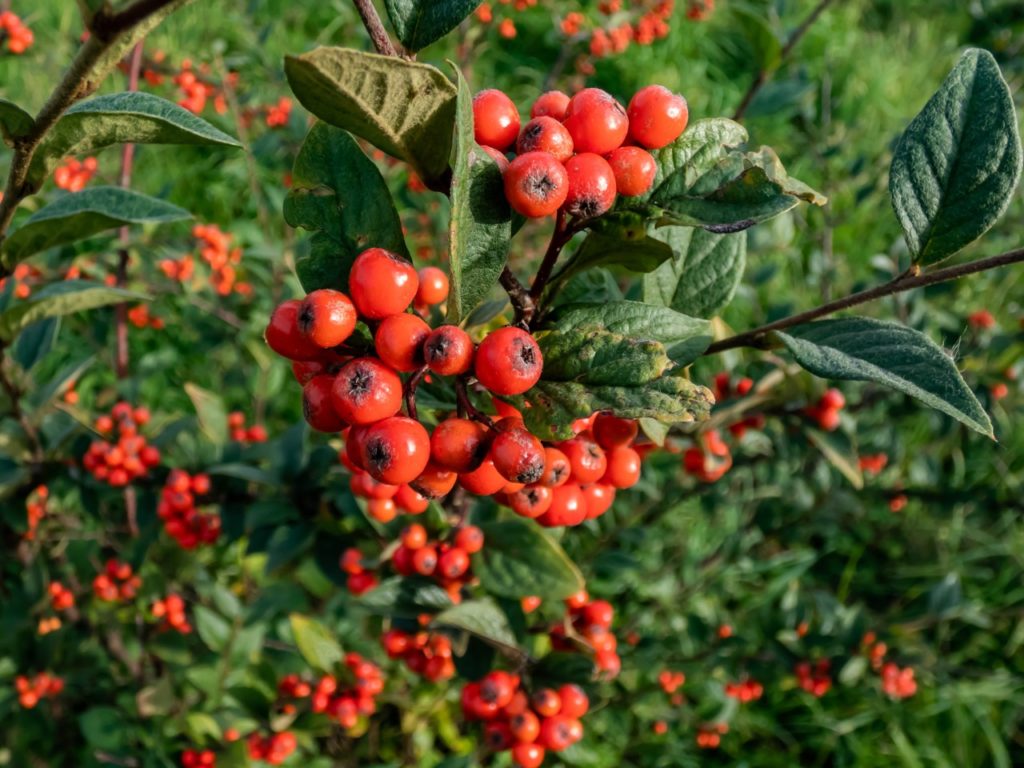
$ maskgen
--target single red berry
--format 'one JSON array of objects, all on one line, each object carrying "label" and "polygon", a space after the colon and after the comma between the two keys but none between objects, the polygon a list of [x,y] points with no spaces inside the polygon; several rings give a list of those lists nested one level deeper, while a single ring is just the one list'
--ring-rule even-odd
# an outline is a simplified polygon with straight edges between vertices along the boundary
[{"label": "single red berry", "polygon": [[542,516],[551,506],[553,496],[552,489],[546,486],[536,484],[526,486],[522,489],[507,496],[508,505],[520,516],[533,519]]},{"label": "single red berry", "polygon": [[467,332],[455,325],[443,325],[432,331],[423,343],[423,354],[425,362],[432,371],[442,376],[460,375],[469,371],[472,365],[474,346]]},{"label": "single red berry", "polygon": [[332,289],[320,289],[309,293],[301,303],[298,315],[299,330],[319,347],[328,348],[341,344],[350,337],[355,328],[357,319],[355,306],[346,294]]},{"label": "single red berry", "polygon": [[582,625],[585,627],[597,626],[603,629],[610,629],[614,618],[614,608],[608,601],[602,600],[595,600],[582,607],[580,614]]},{"label": "single red berry", "polygon": [[397,506],[407,513],[415,515],[424,513],[429,506],[429,500],[420,494],[408,484],[399,485],[394,499]]},{"label": "single red berry", "polygon": [[609,155],[608,160],[613,172],[618,194],[626,196],[636,196],[644,194],[650,190],[657,173],[657,164],[653,156],[643,148],[632,146],[624,146],[615,150]]},{"label": "single red berry", "polygon": [[594,420],[592,430],[594,438],[599,445],[606,450],[632,444],[638,433],[638,424],[637,420],[619,418],[609,413],[599,413]]},{"label": "single red berry", "polygon": [[506,479],[518,483],[530,484],[538,481],[543,474],[545,466],[545,452],[542,442],[524,428],[517,426],[513,428],[497,432],[493,438],[489,454],[496,468]]},{"label": "single red berry", "polygon": [[844,408],[846,403],[845,398],[840,390],[833,388],[829,388],[822,396],[819,402],[819,406],[825,409],[832,410],[838,410]]},{"label": "single red berry", "polygon": [[501,150],[507,150],[515,141],[520,129],[520,118],[514,103],[506,94],[496,89],[487,89],[476,94],[473,99],[474,138],[478,144]]},{"label": "single red berry", "polygon": [[415,299],[416,304],[422,306],[432,306],[440,304],[446,300],[449,292],[449,279],[444,271],[436,267],[429,266],[420,269],[418,273],[419,287]]},{"label": "single red berry", "polygon": [[467,525],[458,530],[454,540],[455,546],[470,554],[476,553],[482,549],[485,541],[483,531],[479,528],[472,525]]},{"label": "single red berry", "polygon": [[416,550],[412,556],[412,565],[415,572],[421,575],[428,576],[434,573],[438,562],[438,557],[436,549],[432,546],[425,546]]},{"label": "single red berry", "polygon": [[347,426],[344,420],[339,417],[334,408],[332,398],[332,392],[335,379],[329,375],[320,375],[312,378],[303,388],[302,401],[303,415],[311,427],[317,431],[329,433],[339,432]]},{"label": "single red berry", "polygon": [[498,471],[490,459],[485,459],[476,469],[466,473],[459,473],[458,483],[472,494],[480,496],[490,496],[501,491],[508,482]]},{"label": "single red berry", "polygon": [[596,443],[583,434],[560,444],[558,448],[563,451],[569,460],[572,470],[572,477],[575,482],[583,484],[598,482],[603,476],[607,468],[607,458],[603,449]]},{"label": "single red berry", "polygon": [[453,547],[444,552],[439,558],[437,570],[445,579],[456,579],[462,576],[469,568],[470,562],[469,557],[466,551],[458,547]]},{"label": "single red berry", "polygon": [[426,545],[428,538],[426,529],[418,523],[415,523],[405,527],[400,534],[400,538],[402,545],[411,550],[416,550]]},{"label": "single red berry", "polygon": [[547,688],[543,688],[534,692],[531,698],[531,706],[537,714],[544,718],[552,717],[556,715],[560,712],[561,704],[560,696],[553,689]]},{"label": "single red berry", "polygon": [[352,300],[361,317],[379,319],[404,312],[414,300],[420,285],[415,268],[400,256],[381,248],[370,248],[357,255],[349,274],[349,288]]},{"label": "single red berry", "polygon": [[523,128],[516,145],[516,152],[521,155],[530,152],[539,151],[548,153],[564,164],[573,154],[573,142],[568,130],[555,117],[541,116],[530,120]]},{"label": "single red berry", "polygon": [[587,517],[586,499],[579,485],[575,483],[568,483],[552,490],[552,496],[551,505],[547,511],[536,520],[545,527],[569,527],[581,524]]},{"label": "single red berry", "polygon": [[500,709],[510,703],[518,687],[518,678],[514,678],[507,671],[495,670],[484,676],[480,681],[480,696],[486,702],[493,703]]},{"label": "single red berry", "polygon": [[426,467],[429,459],[429,436],[426,430],[418,421],[400,416],[393,416],[379,421],[368,428],[362,440],[362,458],[368,472],[377,480],[394,485],[409,483],[417,478]]},{"label": "single red berry", "polygon": [[570,479],[572,472],[568,457],[559,449],[548,446],[545,450],[545,469],[539,483],[548,487],[553,488],[565,484]]},{"label": "single red berry", "polygon": [[545,751],[543,747],[535,743],[517,743],[512,747],[511,754],[512,760],[521,768],[539,768],[542,764],[545,758]]},{"label": "single red berry", "polygon": [[370,499],[367,504],[367,513],[375,520],[384,524],[391,522],[397,516],[397,509],[393,499]]},{"label": "single red berry", "polygon": [[616,490],[613,486],[601,483],[593,483],[586,486],[582,489],[586,503],[587,511],[587,519],[593,519],[599,517],[609,510],[615,499]]},{"label": "single red berry", "polygon": [[511,732],[514,739],[518,742],[533,743],[537,738],[540,731],[540,721],[536,715],[531,711],[527,710],[516,715],[510,719],[509,723]]},{"label": "single red berry", "polygon": [[354,425],[367,425],[396,414],[401,409],[403,389],[401,379],[395,371],[378,359],[365,357],[353,360],[342,367],[335,379],[332,391],[332,401],[336,412],[345,421]]},{"label": "single red berry", "polygon": [[637,143],[649,149],[656,149],[666,146],[676,140],[685,130],[688,120],[688,107],[685,98],[672,92],[660,85],[650,85],[638,91],[631,100],[627,111],[629,122],[629,134]]},{"label": "single red berry", "polygon": [[454,471],[430,461],[420,475],[408,482],[410,486],[427,499],[440,499],[449,493],[453,488],[458,478]]},{"label": "single red berry", "polygon": [[614,205],[616,194],[616,183],[614,173],[610,165],[604,158],[592,153],[583,153],[575,155],[564,164],[568,179],[568,192],[564,205],[565,210],[577,217],[586,219],[598,216],[606,212]]},{"label": "single red berry", "polygon": [[563,122],[572,137],[576,152],[606,155],[621,146],[627,135],[629,124],[626,112],[620,104],[607,92],[596,88],[587,88],[574,95],[569,102]]},{"label": "single red berry", "polygon": [[529,218],[538,218],[554,214],[564,203],[569,190],[566,169],[554,156],[545,152],[531,152],[517,156],[504,174],[504,188],[506,197],[513,210]]},{"label": "single red berry", "polygon": [[507,170],[510,164],[508,159],[504,153],[492,147],[487,146],[483,146],[480,148],[489,155],[491,159],[495,162],[500,172],[504,174]]},{"label": "single red berry", "polygon": [[543,116],[549,116],[560,121],[564,119],[570,101],[570,97],[561,91],[553,90],[544,93],[535,100],[531,108],[530,114],[531,118]]},{"label": "single red berry", "polygon": [[561,686],[558,691],[561,702],[560,714],[568,718],[577,719],[583,717],[589,709],[589,700],[586,693],[577,685],[568,683]]},{"label": "single red berry", "polygon": [[378,327],[374,337],[374,344],[377,355],[386,363],[396,370],[402,372],[412,372],[423,366],[423,352],[424,342],[431,333],[429,325],[419,316],[406,313],[401,313],[384,318]]},{"label": "single red berry", "polygon": [[322,352],[322,348],[301,332],[299,325],[299,316],[302,302],[295,299],[282,302],[273,312],[265,332],[266,343],[278,354],[292,360],[315,360]]},{"label": "single red berry", "polygon": [[639,454],[633,449],[627,446],[616,446],[606,453],[607,467],[601,482],[619,489],[630,488],[638,482],[641,472],[641,460]]},{"label": "single red berry", "polygon": [[542,722],[538,742],[547,749],[553,751],[562,751],[573,743],[570,722],[569,718],[558,715],[551,717],[546,717]]},{"label": "single red berry", "polygon": [[484,728],[483,741],[487,749],[492,752],[501,752],[512,748],[513,741],[508,723],[503,721],[493,721],[487,723]]},{"label": "single red berry", "polygon": [[478,467],[488,454],[490,441],[487,429],[478,422],[467,419],[449,418],[439,423],[435,428],[431,437],[431,459],[442,466],[459,473],[470,472]]},{"label": "single red berry", "polygon": [[492,392],[499,395],[516,395],[525,392],[535,385],[540,378],[543,366],[543,359],[539,346],[530,334],[518,328],[511,326],[492,331],[478,346],[475,362],[475,374],[480,383]]}]

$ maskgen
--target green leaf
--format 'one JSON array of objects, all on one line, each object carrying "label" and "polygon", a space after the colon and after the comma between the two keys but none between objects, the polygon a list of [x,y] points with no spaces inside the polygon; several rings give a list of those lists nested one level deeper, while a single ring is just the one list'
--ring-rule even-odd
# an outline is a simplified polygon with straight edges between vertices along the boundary
[{"label": "green leaf", "polygon": [[284,217],[290,225],[314,232],[310,254],[299,259],[296,268],[304,288],[309,292],[321,288],[347,289],[348,274],[355,257],[366,248],[380,247],[407,257],[408,253],[399,217],[386,184],[377,167],[363,152],[347,132],[318,121],[309,131],[294,164],[292,187],[284,201]]},{"label": "green leaf", "polygon": [[95,361],[95,356],[91,355],[82,359],[74,360],[63,367],[43,386],[34,391],[29,397],[29,401],[34,412],[34,419],[38,419],[42,414],[46,413],[49,407],[58,396],[63,394],[68,384],[77,380]]},{"label": "green leaf", "polygon": [[466,631],[505,652],[511,652],[519,656],[523,655],[517,646],[515,638],[505,614],[492,599],[467,600],[447,609],[435,616],[432,625],[450,627]]},{"label": "green leaf", "polygon": [[12,357],[22,369],[28,371],[49,354],[57,338],[60,326],[60,318],[52,317],[37,322],[23,329],[14,345]]},{"label": "green leaf", "polygon": [[177,104],[145,92],[124,92],[104,95],[77,103],[67,110],[48,134],[33,157],[28,180],[38,185],[64,157],[88,155],[110,145],[127,143],[156,144],[241,146],[239,142]]},{"label": "green leaf", "polygon": [[991,422],[973,393],[964,381],[951,358],[940,348],[919,332],[894,323],[856,317],[820,321],[799,326],[777,334],[801,366],[817,376],[834,379],[869,381],[885,385],[914,397],[985,435],[994,438]]},{"label": "green leaf", "polygon": [[487,591],[500,597],[519,598],[532,595],[542,595],[553,600],[564,599],[584,588],[583,578],[576,566],[557,543],[533,521],[522,519],[511,519],[483,524],[482,528],[487,545],[473,560],[474,573],[478,575],[482,587]]},{"label": "green leaf", "polygon": [[450,258],[450,289],[448,298],[446,323],[458,324],[490,294],[506,264],[511,236],[511,212],[503,191],[502,175],[495,162],[474,140],[472,95],[460,71],[456,69],[458,84],[456,128],[452,154],[451,214],[449,236]]},{"label": "green leaf", "polygon": [[544,361],[543,380],[561,382],[577,381],[584,384],[638,386],[656,379],[672,367],[664,346],[653,340],[633,338],[606,332],[597,325],[579,330],[557,331],[538,334],[537,339]]},{"label": "green leaf", "polygon": [[648,418],[669,425],[702,421],[708,417],[714,399],[709,389],[678,376],[664,376],[640,386],[590,385],[572,382],[541,381],[523,396],[509,399],[523,411],[524,420],[531,431],[543,440],[563,440],[572,436],[571,421],[605,409],[621,417],[636,419]]},{"label": "green leaf", "polygon": [[737,28],[746,39],[749,44],[752,61],[758,70],[765,72],[771,72],[777,68],[781,62],[783,44],[766,20],[763,13],[757,13],[750,9],[739,6],[735,6],[730,9]]},{"label": "green leaf", "polygon": [[856,452],[849,438],[843,432],[833,432],[827,433],[808,428],[806,434],[809,442],[817,448],[822,454],[851,484],[857,490],[862,489],[864,484],[863,473],[860,468]]},{"label": "green leaf", "polygon": [[747,239],[746,233],[716,234],[700,228],[680,227],[665,227],[656,231],[655,237],[665,238],[681,256],[675,260],[666,262],[652,272],[644,276],[643,293],[645,302],[665,306],[698,317],[711,317],[730,303],[741,282],[745,268]]},{"label": "green leaf", "polygon": [[989,230],[1008,207],[1021,175],[1022,153],[1016,113],[1011,93],[991,53],[973,48],[965,53],[941,87],[907,129],[895,151],[889,179],[892,201],[915,263],[934,264],[954,254]]},{"label": "green leaf", "polygon": [[169,677],[161,677],[157,682],[139,690],[135,697],[138,714],[142,717],[151,717],[168,714],[174,706],[175,700],[173,687]]},{"label": "green leaf", "polygon": [[708,347],[712,340],[710,323],[706,320],[691,317],[667,307],[654,306],[634,301],[617,301],[608,303],[582,303],[563,305],[558,308],[546,325],[562,333],[591,331],[602,329],[608,333],[630,338],[651,340],[663,345],[669,358],[678,365],[687,365],[698,357]]},{"label": "green leaf", "polygon": [[550,283],[551,289],[556,291],[556,286],[580,272],[595,267],[619,266],[636,273],[648,273],[669,261],[676,255],[669,245],[656,236],[649,236],[642,230],[639,236],[621,237],[601,232],[591,232]]},{"label": "green leaf", "polygon": [[386,152],[413,165],[426,181],[441,177],[448,166],[455,112],[456,89],[439,70],[431,66],[398,58],[333,47],[321,47],[301,56],[285,56],[285,71],[291,88],[302,105],[322,120],[360,136]]},{"label": "green leaf", "polygon": [[218,653],[224,650],[230,640],[232,630],[229,622],[216,613],[202,605],[196,605],[193,610],[193,614],[198,635],[205,645],[213,651]]},{"label": "green leaf", "polygon": [[452,605],[451,599],[445,590],[433,581],[416,577],[395,577],[383,580],[378,586],[358,598],[359,605],[374,613],[390,617],[415,618],[421,614],[445,609]]},{"label": "green leaf", "polygon": [[146,296],[133,292],[96,283],[75,280],[51,284],[22,301],[16,303],[0,315],[0,340],[10,341],[24,328],[42,319],[72,314],[104,306],[131,301],[148,300]]},{"label": "green leaf", "polygon": [[302,657],[314,668],[326,672],[331,672],[335,666],[344,656],[343,650],[328,629],[314,619],[293,613],[290,617],[290,623],[295,642]]},{"label": "green leaf", "polygon": [[87,743],[96,749],[103,749],[116,750],[124,745],[128,732],[124,725],[126,719],[124,713],[112,707],[101,706],[88,709],[78,719],[81,732]]},{"label": "green leaf", "polygon": [[8,144],[12,143],[14,139],[29,135],[34,125],[34,121],[31,115],[13,102],[0,98],[0,133]]},{"label": "green leaf", "polygon": [[63,196],[39,210],[30,217],[3,242],[3,263],[10,266],[37,252],[83,239],[109,229],[135,224],[156,224],[182,220],[191,216],[187,211],[164,201],[121,188],[98,186],[76,193]]},{"label": "green leaf", "polygon": [[657,162],[657,171],[650,195],[637,199],[641,201],[656,197],[665,185],[686,189],[692,187],[699,178],[728,154],[730,148],[746,143],[748,136],[746,131],[740,124],[725,118],[714,118],[695,121],[689,125],[686,131],[672,144],[653,153]]},{"label": "green leaf", "polygon": [[530,670],[531,681],[536,685],[543,685],[551,687],[557,687],[562,684],[569,683],[581,685],[592,681],[595,671],[595,665],[591,658],[583,654],[564,652],[552,652],[543,657]]},{"label": "green leaf", "polygon": [[481,0],[448,0],[441,2],[434,0],[385,0],[385,9],[401,43],[409,52],[415,52],[440,39],[456,27],[479,5]]},{"label": "green leaf", "polygon": [[195,407],[200,427],[204,435],[216,446],[222,446],[227,443],[228,433],[227,410],[221,397],[188,381],[184,386],[185,391]]}]

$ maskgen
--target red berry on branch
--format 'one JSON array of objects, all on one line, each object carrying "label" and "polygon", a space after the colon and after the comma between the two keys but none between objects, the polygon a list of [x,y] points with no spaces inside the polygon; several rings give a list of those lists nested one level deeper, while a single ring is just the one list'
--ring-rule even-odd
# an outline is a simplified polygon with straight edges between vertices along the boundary
[{"label": "red berry on branch", "polygon": [[543,359],[539,346],[531,335],[521,329],[509,326],[492,332],[478,346],[475,362],[475,374],[481,384],[498,395],[516,395],[528,391],[541,378]]},{"label": "red berry on branch", "polygon": [[567,109],[570,101],[570,97],[561,91],[553,90],[544,93],[535,100],[531,108],[530,114],[531,118],[535,118],[543,116],[548,116],[560,121],[565,118]]},{"label": "red berry on branch", "polygon": [[487,89],[476,94],[473,99],[474,139],[479,144],[501,150],[507,150],[515,141],[520,129],[520,118],[514,103],[506,94],[496,89]]},{"label": "red berry on branch", "polygon": [[362,458],[368,472],[379,481],[395,485],[411,482],[417,478],[427,466],[430,452],[428,432],[418,421],[400,416],[393,416],[379,421],[368,428],[362,440]]},{"label": "red berry on branch", "polygon": [[463,329],[453,325],[443,325],[429,333],[423,344],[423,357],[431,371],[443,376],[460,375],[469,371],[472,366],[474,346],[469,336]]},{"label": "red berry on branch", "polygon": [[659,85],[650,85],[637,92],[631,100],[628,108],[629,134],[639,144],[649,149],[657,149],[672,143],[684,132],[688,121],[688,106],[684,98]]},{"label": "red berry on branch", "polygon": [[298,326],[300,331],[320,348],[329,348],[341,344],[348,339],[354,330],[357,319],[355,307],[349,297],[342,292],[329,289],[311,291],[301,303],[298,314]]},{"label": "red berry on branch", "polygon": [[413,372],[424,364],[423,355],[424,343],[431,333],[430,328],[426,322],[417,315],[403,313],[386,317],[379,325],[374,337],[374,344],[377,355],[386,363],[396,370],[402,372]]},{"label": "red berry on branch", "polygon": [[625,109],[608,93],[596,88],[587,88],[574,95],[567,106],[566,114],[563,121],[572,138],[576,152],[606,155],[621,146],[627,135],[630,126]]},{"label": "red berry on branch", "polygon": [[568,179],[568,191],[564,205],[565,210],[572,215],[584,219],[596,217],[608,211],[614,205],[616,194],[616,184],[614,172],[608,162],[601,156],[591,153],[582,153],[574,156],[564,164]]},{"label": "red berry on branch", "polygon": [[329,375],[319,375],[314,377],[303,387],[302,400],[302,406],[304,418],[311,427],[318,431],[328,433],[338,432],[348,426],[335,412],[332,402],[332,390],[335,379]]},{"label": "red berry on branch", "polygon": [[381,248],[370,248],[357,255],[349,274],[349,287],[351,298],[362,318],[381,319],[404,312],[414,300],[419,288],[419,279],[416,271],[411,264],[400,256]]},{"label": "red berry on branch", "polygon": [[309,360],[316,359],[323,349],[300,331],[299,318],[302,302],[294,299],[281,303],[273,312],[265,332],[266,343],[278,354],[292,360]]},{"label": "red berry on branch", "polygon": [[401,379],[394,370],[379,360],[364,357],[353,360],[342,367],[335,379],[332,391],[332,402],[339,417],[352,425],[368,425],[394,415],[401,409],[403,391]]},{"label": "red berry on branch", "polygon": [[422,306],[432,306],[440,304],[446,300],[449,292],[449,280],[444,270],[431,266],[420,268],[418,273],[419,285],[415,299],[416,304]]},{"label": "red berry on branch", "polygon": [[568,131],[556,118],[546,116],[542,116],[530,120],[523,128],[516,145],[516,152],[521,155],[530,152],[538,151],[548,153],[564,164],[573,156],[573,143]]},{"label": "red berry on branch", "polygon": [[626,196],[636,196],[644,194],[649,191],[655,179],[657,172],[657,163],[651,154],[640,147],[624,146],[613,151],[607,159],[614,175],[618,194]]},{"label": "red berry on branch", "polygon": [[513,209],[520,214],[529,218],[538,218],[554,214],[564,203],[569,190],[566,169],[554,156],[545,152],[529,152],[517,156],[510,164],[504,175],[504,186],[506,198]]}]

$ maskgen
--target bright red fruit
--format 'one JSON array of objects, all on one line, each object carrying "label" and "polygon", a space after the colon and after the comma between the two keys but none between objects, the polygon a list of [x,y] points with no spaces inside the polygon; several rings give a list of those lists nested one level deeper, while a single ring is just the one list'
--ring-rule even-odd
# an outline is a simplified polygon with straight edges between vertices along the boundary
[{"label": "bright red fruit", "polygon": [[409,483],[417,478],[427,466],[430,453],[428,432],[418,421],[400,416],[393,416],[379,421],[368,428],[361,442],[363,462],[368,472],[378,481],[395,485]]},{"label": "bright red fruit", "polygon": [[298,315],[299,330],[319,347],[326,348],[334,347],[346,341],[355,329],[357,318],[355,306],[345,293],[329,289],[320,289],[309,293],[301,303]]},{"label": "bright red fruit", "polygon": [[489,89],[477,93],[473,99],[474,136],[478,144],[501,150],[508,149],[515,141],[520,129],[520,118],[514,103],[506,94],[496,89]]},{"label": "bright red fruit", "polygon": [[523,128],[516,145],[516,153],[521,154],[537,151],[547,152],[563,163],[573,156],[573,142],[568,130],[556,119],[552,117],[542,116],[530,120]]},{"label": "bright red fruit", "polygon": [[322,348],[301,332],[299,325],[299,316],[302,302],[293,298],[278,305],[272,314],[265,332],[266,341],[271,348],[280,355],[292,360],[313,360],[322,353]]},{"label": "bright red fruit", "polygon": [[666,146],[676,140],[685,130],[688,120],[688,107],[685,98],[672,92],[660,85],[650,85],[638,91],[631,100],[628,108],[629,134],[638,143],[649,149],[656,149]]},{"label": "bright red fruit", "polygon": [[582,153],[574,156],[564,164],[568,180],[568,191],[564,204],[565,210],[575,216],[585,219],[598,216],[606,212],[614,205],[616,194],[616,180],[612,168],[604,158],[592,153]]},{"label": "bright red fruit", "polygon": [[629,127],[626,111],[610,94],[598,88],[587,88],[575,94],[569,102],[563,122],[573,139],[575,151],[582,153],[586,152],[605,155],[622,145],[627,135]]},{"label": "bright red fruit", "polygon": [[543,359],[539,346],[530,334],[518,328],[510,326],[491,332],[478,346],[475,363],[475,376],[483,386],[498,395],[516,395],[525,392],[535,385],[540,378],[543,367]]},{"label": "bright red fruit", "polygon": [[446,300],[449,290],[449,280],[444,270],[431,266],[420,268],[418,273],[419,287],[415,299],[415,304],[423,306],[432,306],[440,304]]},{"label": "bright red fruit", "polygon": [[402,313],[386,317],[379,325],[374,337],[374,345],[378,356],[395,370],[403,372],[412,372],[424,365],[423,354],[424,343],[431,332],[429,325],[417,315]]},{"label": "bright red fruit", "polygon": [[369,248],[358,255],[353,263],[349,276],[349,287],[351,298],[361,316],[370,319],[380,319],[404,312],[415,299],[419,286],[419,279],[416,271],[411,264],[400,256],[381,248]]},{"label": "bright red fruit", "polygon": [[354,359],[341,368],[335,379],[332,391],[332,402],[339,417],[352,425],[367,425],[396,414],[401,409],[403,392],[401,379],[395,371],[376,358],[363,358]]},{"label": "bright red fruit", "polygon": [[626,196],[639,196],[650,190],[657,173],[657,164],[653,156],[643,148],[632,146],[624,146],[615,150],[609,155],[608,160],[614,174],[618,194]]},{"label": "bright red fruit", "polygon": [[424,360],[431,370],[440,375],[461,375],[471,369],[474,350],[474,345],[467,332],[455,325],[444,325],[430,332],[423,345]]},{"label": "bright red fruit", "polygon": [[319,375],[312,378],[303,388],[302,399],[303,415],[311,427],[318,431],[329,433],[339,432],[348,425],[337,415],[332,404],[332,389],[334,382],[334,377],[327,375]]},{"label": "bright red fruit", "polygon": [[564,203],[569,190],[566,169],[554,156],[546,152],[534,152],[518,155],[510,164],[504,175],[504,187],[507,200],[515,211],[529,218],[538,218],[554,214]]},{"label": "bright red fruit", "polygon": [[549,116],[561,121],[564,119],[570,100],[568,95],[561,91],[553,90],[544,93],[536,99],[531,108],[530,114],[531,118],[543,116]]}]

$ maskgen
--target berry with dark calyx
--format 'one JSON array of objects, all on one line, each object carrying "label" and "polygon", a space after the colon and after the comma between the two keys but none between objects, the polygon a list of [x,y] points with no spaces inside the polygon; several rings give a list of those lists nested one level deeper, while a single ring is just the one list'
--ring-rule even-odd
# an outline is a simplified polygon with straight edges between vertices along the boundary
[{"label": "berry with dark calyx", "polygon": [[355,359],[344,365],[335,378],[332,393],[332,402],[339,417],[352,425],[368,425],[394,415],[401,409],[403,389],[401,379],[393,369],[377,359],[364,357]]},{"label": "berry with dark calyx", "polygon": [[536,520],[545,527],[571,527],[581,524],[587,517],[587,508],[585,495],[577,483],[569,483],[552,489],[551,505],[547,511]]},{"label": "berry with dark calyx", "polygon": [[580,153],[564,163],[568,179],[568,192],[564,205],[565,210],[574,216],[584,219],[596,217],[608,211],[614,205],[616,194],[616,184],[614,172],[608,162],[601,156],[591,153]]},{"label": "berry with dark calyx", "polygon": [[548,511],[551,506],[553,495],[552,488],[535,484],[526,486],[517,492],[508,495],[506,499],[509,507],[520,516],[533,519],[539,517]]},{"label": "berry with dark calyx", "polygon": [[443,325],[430,332],[423,344],[423,357],[430,370],[442,376],[460,375],[469,371],[472,366],[474,350],[473,342],[464,330],[455,325]]},{"label": "berry with dark calyx", "polygon": [[472,525],[468,525],[461,528],[457,533],[454,540],[455,546],[460,548],[470,554],[476,553],[482,549],[485,541],[483,531],[477,527]]},{"label": "berry with dark calyx", "polygon": [[629,122],[629,134],[638,144],[649,149],[656,149],[666,146],[676,140],[685,130],[688,120],[688,107],[685,98],[672,92],[660,85],[650,85],[638,91],[631,100],[627,111]]},{"label": "berry with dark calyx", "polygon": [[357,319],[355,306],[346,294],[332,289],[320,289],[309,293],[301,303],[298,315],[299,330],[308,338],[321,348],[331,348],[343,343],[350,337],[355,328]]},{"label": "berry with dark calyx", "polygon": [[557,692],[549,688],[543,688],[534,692],[532,696],[530,702],[535,712],[542,717],[552,717],[559,714],[561,706],[561,699]]},{"label": "berry with dark calyx", "polygon": [[572,472],[568,457],[559,449],[549,446],[545,448],[545,470],[539,482],[542,485],[552,488],[565,484],[570,479]]},{"label": "berry with dark calyx", "polygon": [[332,390],[335,379],[329,375],[324,374],[313,377],[303,388],[302,399],[303,416],[312,428],[318,431],[328,433],[339,432],[347,426],[346,422],[337,415],[332,402]]},{"label": "berry with dark calyx", "polygon": [[292,360],[315,360],[321,353],[323,349],[300,331],[299,318],[302,302],[293,298],[278,305],[273,312],[265,332],[266,343],[278,354]]},{"label": "berry with dark calyx", "polygon": [[598,88],[587,88],[577,93],[570,99],[563,122],[572,137],[576,152],[606,155],[621,146],[629,130],[629,121],[625,110],[610,94]]},{"label": "berry with dark calyx", "polygon": [[367,471],[378,481],[394,485],[409,483],[419,477],[426,467],[430,456],[429,436],[426,430],[418,421],[400,416],[393,416],[379,421],[368,428],[362,439],[362,459]]},{"label": "berry with dark calyx", "polygon": [[417,315],[401,313],[384,318],[378,327],[374,337],[374,345],[377,355],[386,363],[396,370],[402,372],[412,372],[423,366],[423,344],[431,332],[427,323]]},{"label": "berry with dark calyx", "polygon": [[412,556],[412,565],[415,572],[421,575],[428,576],[433,574],[437,566],[438,560],[437,550],[432,546],[425,546],[416,550]]},{"label": "berry with dark calyx", "polygon": [[434,306],[443,303],[447,298],[449,291],[449,279],[445,272],[437,267],[429,266],[421,268],[418,272],[419,286],[415,298],[415,305],[420,306]]},{"label": "berry with dark calyx", "polygon": [[539,218],[554,214],[564,203],[569,190],[568,177],[564,165],[552,155],[545,152],[529,152],[518,156],[512,161],[504,174],[504,187],[507,200],[515,211],[528,218]]},{"label": "berry with dark calyx", "polygon": [[509,722],[510,729],[513,736],[517,742],[533,743],[536,740],[540,732],[540,721],[536,715],[532,711],[526,710],[512,717]]},{"label": "berry with dark calyx", "polygon": [[618,194],[625,196],[636,196],[644,194],[650,190],[657,173],[657,164],[653,156],[643,148],[632,146],[624,146],[613,151],[608,157],[608,162],[613,172]]},{"label": "berry with dark calyx", "polygon": [[549,153],[563,164],[573,156],[573,143],[568,131],[556,118],[545,116],[541,116],[530,120],[523,128],[516,145],[516,152],[521,155],[530,152],[539,151]]},{"label": "berry with dark calyx", "polygon": [[458,547],[452,547],[440,555],[437,567],[437,571],[443,578],[450,579],[457,579],[468,571],[470,563],[468,553],[464,550]]},{"label": "berry with dark calyx", "polygon": [[558,448],[563,451],[569,460],[574,481],[583,484],[597,482],[602,478],[607,468],[607,458],[603,449],[595,442],[585,435],[581,435],[559,444]]},{"label": "berry with dark calyx", "polygon": [[518,328],[510,326],[491,332],[478,346],[475,362],[475,375],[481,384],[495,394],[507,396],[521,394],[533,387],[541,377],[543,366],[543,359],[539,346],[530,334]]},{"label": "berry with dark calyx", "polygon": [[547,749],[553,751],[562,751],[573,743],[573,732],[570,719],[560,715],[547,717],[542,721],[540,733],[537,742]]},{"label": "berry with dark calyx", "polygon": [[403,546],[411,550],[419,549],[427,544],[428,538],[426,529],[418,523],[414,523],[403,529],[400,534],[400,539]]},{"label": "berry with dark calyx", "polygon": [[510,429],[499,431],[493,438],[489,454],[497,470],[507,479],[517,483],[531,484],[537,482],[543,474],[545,466],[545,451],[541,441],[520,425]]},{"label": "berry with dark calyx", "polygon": [[471,472],[478,467],[487,456],[490,446],[490,439],[487,429],[480,423],[469,419],[449,418],[439,423],[431,436],[431,459],[442,466],[459,473]]},{"label": "berry with dark calyx", "polygon": [[414,300],[418,291],[419,283],[417,272],[411,264],[400,256],[381,248],[370,248],[358,254],[349,273],[349,289],[351,299],[362,318],[381,319],[404,312]]},{"label": "berry with dark calyx", "polygon": [[506,150],[514,143],[519,133],[520,119],[515,105],[507,95],[496,89],[489,89],[479,92],[474,96],[472,105],[475,141],[480,145],[492,147],[499,150]]},{"label": "berry with dark calyx", "polygon": [[457,473],[447,468],[441,466],[431,461],[417,478],[409,481],[409,485],[427,499],[439,499],[445,496],[453,489],[457,479]]},{"label": "berry with dark calyx", "polygon": [[570,101],[570,97],[562,91],[553,90],[544,93],[535,100],[531,108],[530,115],[533,118],[544,116],[549,116],[560,121],[564,119]]}]

